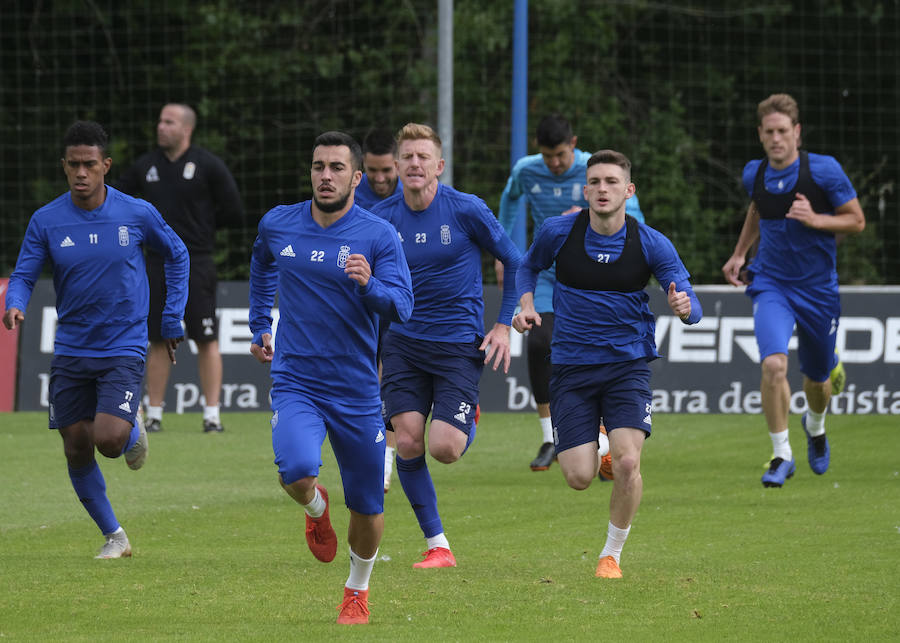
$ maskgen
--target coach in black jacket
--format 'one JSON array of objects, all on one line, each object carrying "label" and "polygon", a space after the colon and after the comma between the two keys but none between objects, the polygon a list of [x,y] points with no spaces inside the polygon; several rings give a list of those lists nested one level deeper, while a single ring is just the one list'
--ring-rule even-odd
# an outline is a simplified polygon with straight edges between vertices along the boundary
[{"label": "coach in black jacket", "polygon": [[[198,345],[198,369],[201,388],[205,399],[203,427],[204,432],[222,432],[224,428],[219,417],[219,400],[222,381],[222,361],[218,343],[218,324],[216,314],[216,268],[213,253],[217,223],[241,223],[243,216],[241,201],[235,180],[221,159],[204,149],[191,144],[191,137],[196,124],[196,114],[190,106],[183,104],[166,104],[161,111],[157,128],[158,147],[139,158],[119,179],[117,187],[127,193],[150,201],[184,242],[190,254],[190,273],[189,296],[184,317],[188,336]],[[162,407],[171,364],[160,334],[160,315],[165,296],[163,263],[161,257],[150,253],[147,261],[150,292],[149,334],[151,343],[146,366],[147,391],[149,399],[145,420],[147,431],[161,431]]]}]

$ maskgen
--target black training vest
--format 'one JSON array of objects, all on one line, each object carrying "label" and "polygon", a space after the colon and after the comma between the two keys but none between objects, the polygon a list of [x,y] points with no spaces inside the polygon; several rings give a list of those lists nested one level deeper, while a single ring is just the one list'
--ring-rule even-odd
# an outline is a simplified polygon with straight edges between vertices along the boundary
[{"label": "black training vest", "polygon": [[799,153],[799,169],[797,181],[792,191],[781,194],[772,194],[765,189],[765,171],[768,166],[768,159],[764,159],[760,164],[753,186],[752,201],[755,203],[761,219],[784,219],[799,191],[809,200],[814,212],[819,213],[832,213],[834,208],[824,191],[816,184],[811,175],[808,153],[803,149]]},{"label": "black training vest", "polygon": [[651,276],[651,271],[642,251],[638,221],[630,215],[626,215],[626,238],[621,255],[613,263],[601,263],[589,257],[584,248],[586,231],[589,224],[589,211],[585,208],[576,216],[576,220],[556,259],[556,275],[557,281],[569,287],[582,290],[632,292],[643,290]]}]

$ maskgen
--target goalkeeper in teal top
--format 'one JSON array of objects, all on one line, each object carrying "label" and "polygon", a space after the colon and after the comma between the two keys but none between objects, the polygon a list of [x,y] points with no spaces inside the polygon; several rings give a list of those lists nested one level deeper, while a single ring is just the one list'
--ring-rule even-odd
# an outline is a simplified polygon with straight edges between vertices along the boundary
[{"label": "goalkeeper in teal top", "polygon": [[834,351],[841,308],[836,265],[836,235],[859,233],[865,228],[865,218],[851,182],[835,158],[799,150],[801,129],[797,102],[787,94],[773,94],[758,105],[758,135],[767,157],[747,163],[743,173],[743,183],[751,200],[737,244],[723,270],[726,280],[736,286],[743,285],[740,278],[748,252],[758,239],[760,248],[747,269],[749,283],[745,292],[753,301],[754,329],[762,362],[761,400],[774,453],[761,480],[765,487],[781,487],[797,470],[788,437],[788,422],[791,392],[787,378],[789,342],[796,324],[798,358],[808,410],[800,419],[806,436],[808,463],[815,474],[826,473],[830,460],[830,448],[825,432],[824,419],[833,390],[843,370]]},{"label": "goalkeeper in teal top", "polygon": [[703,312],[689,282],[689,275],[671,242],[662,234],[625,214],[627,199],[634,193],[629,160],[621,153],[603,149],[588,160],[584,196],[590,206],[579,213],[548,219],[524,258],[516,280],[521,309],[512,322],[519,333],[542,325],[543,317],[533,305],[538,273],[556,262],[557,281],[552,295],[556,320],[552,335],[550,399],[555,448],[566,481],[573,489],[585,490],[597,476],[600,464],[597,446],[601,416],[607,428],[614,476],[607,537],[596,571],[597,577],[620,578],[619,558],[642,496],[640,458],[643,442],[651,434],[652,402],[649,361],[658,357],[655,342],[655,321],[644,289],[652,275],[667,292],[669,308],[684,324],[698,323]]},{"label": "goalkeeper in teal top", "polygon": [[150,203],[129,196],[103,183],[113,161],[107,156],[108,138],[101,125],[90,121],[76,121],[64,135],[62,164],[71,190],[36,211],[29,222],[7,293],[4,325],[11,330],[24,321],[30,295],[45,263],[52,265],[58,320],[49,386],[49,426],[62,437],[71,482],[81,503],[107,539],[97,558],[118,558],[131,556],[131,545],[110,504],[103,475],[95,459],[95,450],[110,459],[123,455],[130,469],[139,469],[146,459],[148,448],[147,434],[138,416],[148,336],[149,289],[144,258],[145,246],[160,254],[165,262],[167,295],[159,331],[166,342],[169,359],[174,362],[175,347],[183,335],[181,322],[187,300],[189,257],[184,244]]},{"label": "goalkeeper in teal top", "polygon": [[[577,148],[577,139],[568,120],[556,113],[543,118],[537,126],[536,140],[540,153],[522,157],[515,165],[502,194],[498,216],[508,235],[512,233],[520,200],[525,199],[533,225],[533,234],[535,238],[548,218],[578,211],[587,206],[583,193],[587,159],[592,155]],[[535,291],[535,308],[542,315],[543,324],[530,330],[527,337],[527,352],[529,379],[537,408],[542,435],[542,444],[530,466],[533,471],[547,470],[553,461],[552,424],[549,405],[550,343],[554,320],[552,298],[555,276],[554,265],[540,273]],[[641,222],[645,221],[635,194],[626,201],[626,213]],[[495,266],[499,284],[503,285],[503,265],[498,261]]]}]

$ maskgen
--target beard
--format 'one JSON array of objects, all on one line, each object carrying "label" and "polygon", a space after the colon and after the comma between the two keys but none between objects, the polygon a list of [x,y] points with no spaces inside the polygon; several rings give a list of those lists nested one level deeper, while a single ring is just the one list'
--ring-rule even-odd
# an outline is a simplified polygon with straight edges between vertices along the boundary
[{"label": "beard", "polygon": [[370,187],[371,186],[374,193],[383,199],[388,197],[392,195],[396,187],[398,181],[396,180],[387,184],[383,184],[375,185],[370,183]]},{"label": "beard", "polygon": [[321,202],[316,196],[313,197],[313,201],[319,210],[324,213],[331,213],[339,211],[346,207],[347,203],[349,200],[351,194],[350,190],[344,194],[338,196],[336,200],[332,202],[326,203]]}]

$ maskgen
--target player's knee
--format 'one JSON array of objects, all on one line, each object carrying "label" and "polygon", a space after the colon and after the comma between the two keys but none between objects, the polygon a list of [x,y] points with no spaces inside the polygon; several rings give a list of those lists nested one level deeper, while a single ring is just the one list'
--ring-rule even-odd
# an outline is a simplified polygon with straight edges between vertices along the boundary
[{"label": "player's knee", "polygon": [[82,440],[64,441],[64,453],[68,464],[73,467],[78,468],[85,466],[91,462],[94,458],[94,447],[89,439]]},{"label": "player's knee", "polygon": [[594,478],[594,473],[579,469],[577,470],[564,470],[564,476],[569,487],[578,491],[585,490],[590,486]]},{"label": "player's knee", "polygon": [[613,472],[616,480],[627,480],[640,474],[640,459],[637,455],[631,454],[623,454],[612,459]]},{"label": "player's knee", "polygon": [[198,352],[202,354],[204,357],[211,358],[221,358],[219,347],[219,344],[217,340],[212,340],[205,342],[197,342]]},{"label": "player's knee", "polygon": [[108,458],[115,458],[120,456],[125,445],[125,441],[120,436],[115,436],[108,434],[95,437],[94,447],[104,456]]},{"label": "player's knee", "polygon": [[419,438],[405,432],[395,432],[396,442],[396,448],[401,457],[408,459],[412,457],[416,457],[424,452],[424,438]]},{"label": "player's knee", "polygon": [[559,463],[565,479],[569,487],[576,490],[584,490],[588,488],[596,475],[596,462],[592,463],[587,459],[582,458],[578,459],[566,458],[560,458]]},{"label": "player's knee", "polygon": [[314,497],[314,488],[317,480],[316,476],[303,476],[287,485],[281,477],[279,481],[286,493],[299,502],[303,502],[308,498]]},{"label": "player's knee", "polygon": [[102,455],[109,458],[116,458],[121,454],[128,441],[133,425],[117,417],[98,413],[93,423],[92,432],[93,444]]},{"label": "player's knee", "polygon": [[458,460],[462,452],[449,443],[443,443],[441,444],[429,444],[429,454],[436,460],[445,464],[449,464]]},{"label": "player's knee", "polygon": [[765,358],[762,363],[762,376],[765,381],[773,381],[785,378],[787,373],[787,361],[786,356],[779,354],[775,354]]}]

